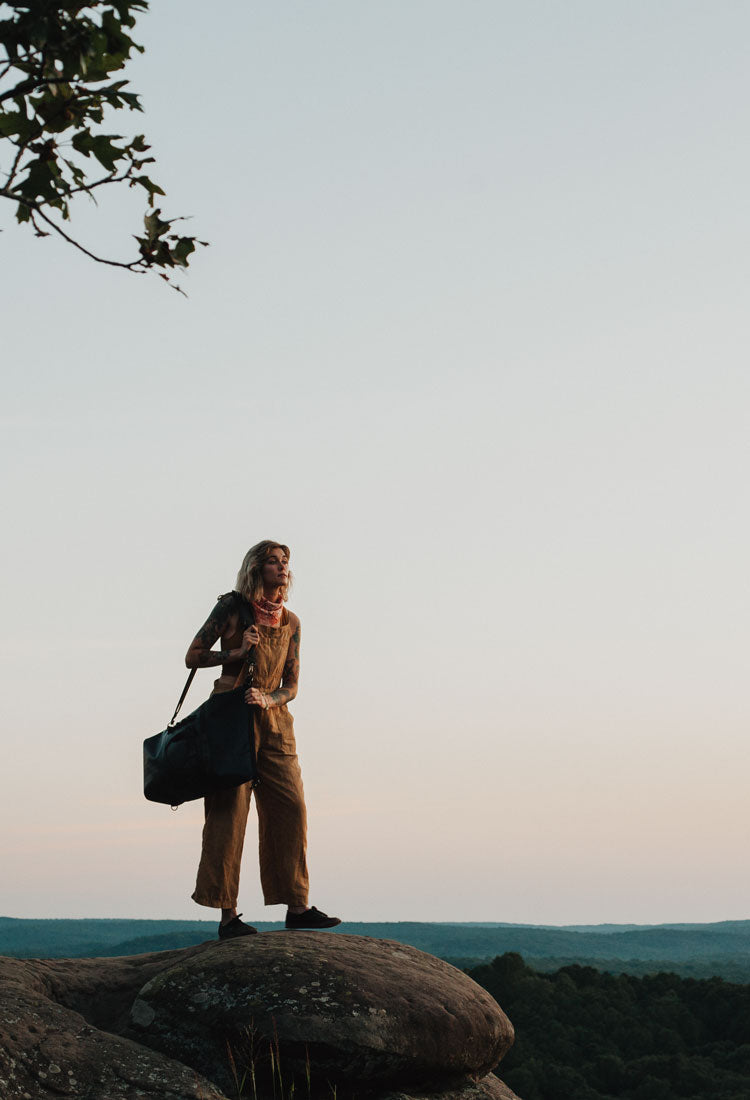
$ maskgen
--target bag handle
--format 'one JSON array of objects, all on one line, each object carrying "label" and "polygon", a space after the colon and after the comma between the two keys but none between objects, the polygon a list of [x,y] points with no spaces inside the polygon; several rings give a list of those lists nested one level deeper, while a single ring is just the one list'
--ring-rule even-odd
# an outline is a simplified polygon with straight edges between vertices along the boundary
[{"label": "bag handle", "polygon": [[[236,680],[232,690],[243,686],[252,687],[254,672],[254,655],[256,647],[252,646],[245,659],[241,670]],[[193,667],[190,671],[174,712],[168,724],[168,729],[173,726],[195,676],[197,669]],[[240,611],[240,617],[243,623],[243,634],[249,625],[253,625],[255,621],[251,606],[247,607],[247,601],[243,601]]]}]

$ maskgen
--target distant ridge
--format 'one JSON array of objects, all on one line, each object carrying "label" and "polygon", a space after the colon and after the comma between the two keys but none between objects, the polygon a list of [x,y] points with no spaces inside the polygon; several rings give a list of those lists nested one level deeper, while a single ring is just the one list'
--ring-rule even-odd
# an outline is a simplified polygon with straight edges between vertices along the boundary
[{"label": "distant ridge", "polygon": [[[513,951],[546,970],[545,959],[562,965],[577,962],[609,970],[627,970],[640,974],[656,969],[670,969],[687,976],[725,976],[734,981],[750,982],[750,920],[699,924],[550,926],[481,922],[347,922],[341,927],[343,932],[400,941],[461,965],[469,965]],[[0,917],[0,954],[21,957],[84,957],[128,955],[189,946],[216,937],[216,921],[97,919],[32,919]],[[252,922],[264,932],[282,929],[281,922]]]}]

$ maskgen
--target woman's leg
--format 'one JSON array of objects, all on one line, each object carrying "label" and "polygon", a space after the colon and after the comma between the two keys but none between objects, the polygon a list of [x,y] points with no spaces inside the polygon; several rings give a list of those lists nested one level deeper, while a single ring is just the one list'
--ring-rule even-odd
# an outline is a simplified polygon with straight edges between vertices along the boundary
[{"label": "woman's leg", "polygon": [[261,883],[266,905],[284,904],[293,909],[307,909],[309,881],[306,860],[306,812],[300,765],[295,754],[283,753],[263,747],[259,756],[259,771],[262,778],[255,793],[259,822],[259,855]]},{"label": "woman's leg", "polygon": [[238,787],[216,792],[205,798],[205,817],[202,848],[195,890],[192,897],[198,904],[223,910],[228,917],[236,912],[241,862],[247,819],[252,792],[252,783],[247,783]]}]

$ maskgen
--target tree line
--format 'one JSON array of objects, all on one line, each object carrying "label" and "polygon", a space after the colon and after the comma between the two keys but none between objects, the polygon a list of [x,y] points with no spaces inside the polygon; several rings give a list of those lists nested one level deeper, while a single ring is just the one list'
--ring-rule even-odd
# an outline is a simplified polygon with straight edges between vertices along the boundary
[{"label": "tree line", "polygon": [[746,1100],[750,1094],[750,986],[733,984],[720,978],[692,979],[665,972],[639,977],[627,974],[612,975],[587,966],[569,965],[553,973],[539,973],[529,968],[519,954],[507,953],[488,963],[466,971],[492,994],[508,1015],[516,1030],[516,1043],[497,1070],[505,1083],[525,1100]]}]

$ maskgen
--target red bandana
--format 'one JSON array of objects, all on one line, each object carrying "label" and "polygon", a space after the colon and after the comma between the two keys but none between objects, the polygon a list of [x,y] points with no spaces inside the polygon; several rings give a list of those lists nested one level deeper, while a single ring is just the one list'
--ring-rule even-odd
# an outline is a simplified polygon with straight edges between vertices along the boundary
[{"label": "red bandana", "polygon": [[283,601],[276,603],[263,597],[256,601],[251,601],[256,615],[256,621],[258,625],[273,626],[277,626],[280,624],[283,607]]}]

